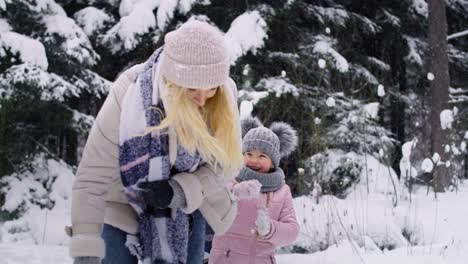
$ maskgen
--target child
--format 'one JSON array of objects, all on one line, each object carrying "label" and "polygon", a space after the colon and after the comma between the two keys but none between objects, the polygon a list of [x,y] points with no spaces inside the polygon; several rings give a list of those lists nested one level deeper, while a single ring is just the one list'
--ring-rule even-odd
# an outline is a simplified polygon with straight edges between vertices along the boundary
[{"label": "child", "polygon": [[[244,166],[236,179],[240,184],[234,183],[232,187],[233,193],[239,198],[238,207],[238,212],[233,224],[224,235],[214,236],[209,260],[209,264],[234,263],[245,264],[276,263],[274,256],[275,248],[291,244],[297,238],[299,230],[290,189],[285,183],[283,171],[278,167],[280,158],[289,155],[295,148],[297,144],[297,138],[295,130],[286,123],[278,122],[271,125],[270,129],[263,127],[258,119],[251,118],[242,121]],[[258,180],[261,184],[261,194],[252,199],[255,188],[255,181],[251,180]],[[245,193],[250,194],[250,198]]]}]

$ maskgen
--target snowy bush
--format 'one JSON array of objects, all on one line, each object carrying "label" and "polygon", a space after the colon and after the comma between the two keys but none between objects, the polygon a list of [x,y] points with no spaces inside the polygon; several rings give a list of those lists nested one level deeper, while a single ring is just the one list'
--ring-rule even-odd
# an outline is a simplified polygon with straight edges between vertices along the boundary
[{"label": "snowy bush", "polygon": [[44,154],[40,154],[35,157],[30,169],[2,177],[0,180],[1,191],[5,197],[5,204],[1,207],[1,211],[10,213],[16,219],[11,219],[5,222],[0,229],[1,242],[15,242],[20,241],[28,243],[41,244],[45,242],[53,244],[65,244],[68,240],[63,230],[64,226],[69,223],[71,192],[71,188],[74,177],[70,167],[63,162],[50,159]]}]

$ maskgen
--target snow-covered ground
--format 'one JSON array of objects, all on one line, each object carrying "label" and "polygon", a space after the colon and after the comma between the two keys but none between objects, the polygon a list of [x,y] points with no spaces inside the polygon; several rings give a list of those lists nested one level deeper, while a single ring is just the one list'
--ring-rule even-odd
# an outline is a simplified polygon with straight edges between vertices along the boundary
[{"label": "snow-covered ground", "polygon": [[[433,194],[427,195],[423,188],[412,195],[412,204],[405,200],[400,201],[398,206],[393,209],[385,208],[383,200],[378,200],[376,196],[361,200],[366,207],[361,207],[352,199],[340,200],[323,197],[320,202],[325,207],[330,207],[330,203],[335,203],[333,211],[339,214],[345,212],[353,219],[342,218],[340,223],[335,223],[338,227],[330,228],[329,237],[334,236],[338,241],[325,250],[310,254],[277,254],[278,263],[291,264],[297,263],[346,264],[376,263],[383,264],[464,264],[468,258],[468,228],[465,227],[468,216],[468,186],[461,185],[458,192],[448,192],[440,195],[435,200]],[[66,246],[46,245],[33,245],[23,242],[11,243],[0,243],[0,264],[72,264]],[[409,243],[392,250],[382,250],[375,244],[382,243],[387,245],[403,243],[395,239],[396,234],[392,234],[392,228],[397,230],[400,225],[413,233],[412,238],[414,246]],[[356,233],[351,232],[341,237],[339,233],[347,229],[353,221],[360,222],[355,217],[361,215],[363,208],[367,208],[365,230],[357,224],[353,228],[362,230]],[[321,222],[331,223],[331,213],[327,216],[321,215],[323,221],[315,223],[315,232],[324,227]],[[362,244],[356,238],[356,234],[364,232],[368,237]],[[314,232],[310,225],[303,224],[301,232]],[[296,207],[304,198],[296,199]],[[300,220],[302,213],[301,209],[297,208]],[[381,217],[387,211],[386,220]],[[381,235],[388,234],[387,241]],[[360,213],[352,211],[357,208]],[[311,207],[317,204],[306,204]],[[312,233],[306,236],[314,236]],[[377,205],[381,210],[376,209]],[[403,220],[400,224],[399,219]]]},{"label": "snow-covered ground", "polygon": [[[450,264],[467,263],[468,255],[468,229],[466,223],[468,216],[468,183],[461,182],[458,188],[436,195],[422,186],[416,187],[410,196],[407,190],[398,180],[394,171],[385,166],[371,156],[366,156],[367,164],[359,176],[361,181],[350,189],[345,200],[328,195],[318,196],[318,191],[312,191],[312,195],[295,198],[294,203],[301,228],[300,236],[294,244],[294,251],[314,252],[307,254],[289,254],[292,247],[281,250],[277,256],[278,263],[290,264],[301,263],[340,264],[376,263],[383,264]],[[36,173],[23,178],[36,180],[47,184],[34,184],[30,182],[17,180],[14,176],[2,178],[7,187],[3,190],[6,194],[7,202],[3,205],[2,209],[17,208],[20,203],[27,208],[26,213],[19,219],[0,224],[0,264],[72,264],[72,260],[68,255],[67,245],[69,241],[63,230],[64,226],[69,224],[70,210],[71,184],[74,178],[69,167],[49,159],[46,164],[38,163]],[[327,163],[323,166],[332,171],[337,166],[339,158],[345,157],[354,160],[364,158],[354,153],[344,154],[338,151],[329,151]],[[27,202],[36,197],[49,197],[41,200],[45,204],[54,203],[54,207],[49,210]],[[30,193],[31,185],[35,191]]]}]

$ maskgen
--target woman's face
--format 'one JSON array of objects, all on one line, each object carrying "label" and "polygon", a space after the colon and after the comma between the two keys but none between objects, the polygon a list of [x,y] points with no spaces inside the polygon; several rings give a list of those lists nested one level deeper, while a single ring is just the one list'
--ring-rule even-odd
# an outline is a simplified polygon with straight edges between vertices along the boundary
[{"label": "woman's face", "polygon": [[204,89],[192,89],[188,88],[188,95],[190,98],[197,106],[202,107],[203,107],[208,99],[212,97],[216,94],[218,88]]},{"label": "woman's face", "polygon": [[252,150],[244,153],[244,165],[255,171],[265,173],[269,172],[272,167],[272,161],[270,157],[264,153],[258,150]]}]

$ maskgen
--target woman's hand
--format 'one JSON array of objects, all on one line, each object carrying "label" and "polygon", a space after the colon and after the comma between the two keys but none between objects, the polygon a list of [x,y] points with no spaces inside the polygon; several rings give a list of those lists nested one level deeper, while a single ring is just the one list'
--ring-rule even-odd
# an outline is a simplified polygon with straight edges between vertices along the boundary
[{"label": "woman's hand", "polygon": [[174,193],[172,186],[169,184],[169,180],[162,180],[160,181],[142,182],[138,184],[138,191],[147,207],[147,210],[152,211],[156,209],[162,209],[169,208],[169,205],[173,199]]},{"label": "woman's hand", "polygon": [[234,185],[232,189],[232,192],[236,198],[236,200],[244,200],[255,199],[260,195],[261,183],[257,180],[250,180],[246,181],[243,181]]}]

